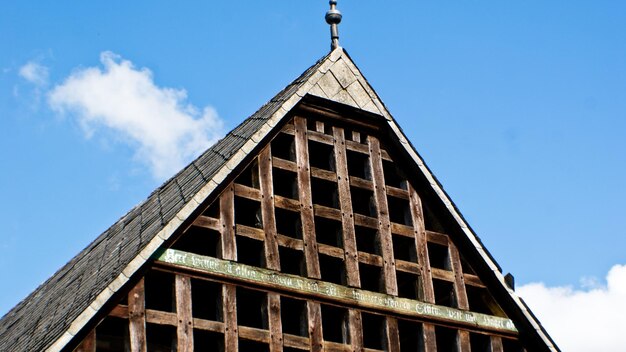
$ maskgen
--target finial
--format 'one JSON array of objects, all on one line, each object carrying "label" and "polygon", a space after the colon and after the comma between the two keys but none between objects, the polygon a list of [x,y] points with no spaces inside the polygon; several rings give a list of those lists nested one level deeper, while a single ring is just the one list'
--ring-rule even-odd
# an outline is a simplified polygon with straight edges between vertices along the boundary
[{"label": "finial", "polygon": [[326,22],[331,26],[331,51],[339,47],[339,42],[338,25],[341,21],[342,15],[340,11],[336,9],[337,1],[331,0],[329,2],[330,6],[330,10],[326,13],[325,18]]}]

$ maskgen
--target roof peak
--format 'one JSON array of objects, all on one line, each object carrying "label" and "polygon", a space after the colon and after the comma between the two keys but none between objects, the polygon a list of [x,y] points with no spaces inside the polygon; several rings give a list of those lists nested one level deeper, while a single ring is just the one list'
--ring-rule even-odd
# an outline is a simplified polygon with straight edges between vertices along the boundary
[{"label": "roof peak", "polygon": [[325,16],[326,22],[330,25],[331,37],[331,51],[340,47],[339,43],[338,24],[341,22],[342,16],[341,12],[336,8],[337,2],[336,0],[329,1],[330,8],[327,12]]}]

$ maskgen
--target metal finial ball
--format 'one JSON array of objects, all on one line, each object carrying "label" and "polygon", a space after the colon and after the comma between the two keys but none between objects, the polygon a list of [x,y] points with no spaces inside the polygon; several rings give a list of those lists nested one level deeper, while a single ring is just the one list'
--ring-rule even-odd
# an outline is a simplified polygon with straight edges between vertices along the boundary
[{"label": "metal finial ball", "polygon": [[325,19],[328,24],[338,24],[341,22],[342,16],[341,12],[339,10],[335,9],[331,9],[327,13],[326,12]]}]

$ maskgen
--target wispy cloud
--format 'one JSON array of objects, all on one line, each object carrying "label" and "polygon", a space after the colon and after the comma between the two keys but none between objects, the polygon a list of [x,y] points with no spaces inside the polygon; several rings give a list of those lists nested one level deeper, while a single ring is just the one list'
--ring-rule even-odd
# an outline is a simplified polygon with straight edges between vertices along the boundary
[{"label": "wispy cloud", "polygon": [[[522,286],[518,289],[518,293],[527,303],[562,350],[572,352],[594,351],[613,352],[623,351],[626,344],[626,335],[624,331],[624,318],[626,314],[626,265],[616,265],[611,268],[606,277],[606,285],[599,286],[594,281],[592,287],[580,289],[575,289],[571,287],[548,287],[542,283],[533,283]],[[582,286],[589,286],[589,279],[585,278]]]},{"label": "wispy cloud", "polygon": [[25,65],[21,66],[18,72],[20,76],[29,82],[39,87],[47,86],[48,80],[48,68],[34,61],[28,61]]},{"label": "wispy cloud", "polygon": [[52,109],[61,113],[70,112],[76,117],[88,138],[102,130],[110,131],[136,149],[136,158],[150,167],[153,175],[156,179],[165,179],[180,169],[187,162],[216,141],[223,133],[223,123],[213,108],[209,107],[199,109],[187,102],[187,94],[185,90],[157,86],[153,80],[152,72],[146,68],[136,68],[132,63],[111,52],[102,52],[100,59],[103,67],[89,67],[76,70],[61,84],[50,90],[48,100]]}]

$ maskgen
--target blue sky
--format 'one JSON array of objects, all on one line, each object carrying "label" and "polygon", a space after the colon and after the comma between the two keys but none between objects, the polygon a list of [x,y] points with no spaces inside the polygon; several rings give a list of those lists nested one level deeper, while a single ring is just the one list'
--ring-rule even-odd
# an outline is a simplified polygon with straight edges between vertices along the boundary
[{"label": "blue sky", "polygon": [[[418,1],[387,2],[346,0],[338,2],[345,19],[340,26],[340,40],[504,271],[513,273],[521,290],[549,330],[571,305],[599,299],[610,306],[626,296],[626,208],[623,203],[626,193],[626,4],[619,1],[430,2]],[[247,1],[231,2],[70,2],[6,2],[0,12],[0,185],[0,278],[0,314],[6,312],[172,174],[176,164],[190,159],[202,143],[185,146],[185,137],[209,142],[243,120],[329,50],[329,30],[323,19],[327,1]],[[149,156],[164,152],[156,142],[132,137],[154,125],[147,117],[134,129],[112,120],[129,107],[152,111],[129,96],[112,96],[94,110],[87,110],[84,93],[108,93],[103,83],[114,71],[131,78],[131,84],[147,85],[153,107],[168,110],[185,128],[172,139],[176,147],[190,150],[158,159],[169,161],[162,165]],[[575,334],[550,330],[562,347],[575,346]],[[563,311],[552,311],[542,306],[555,306],[554,299],[564,303]],[[172,104],[158,105],[169,98]]]}]

